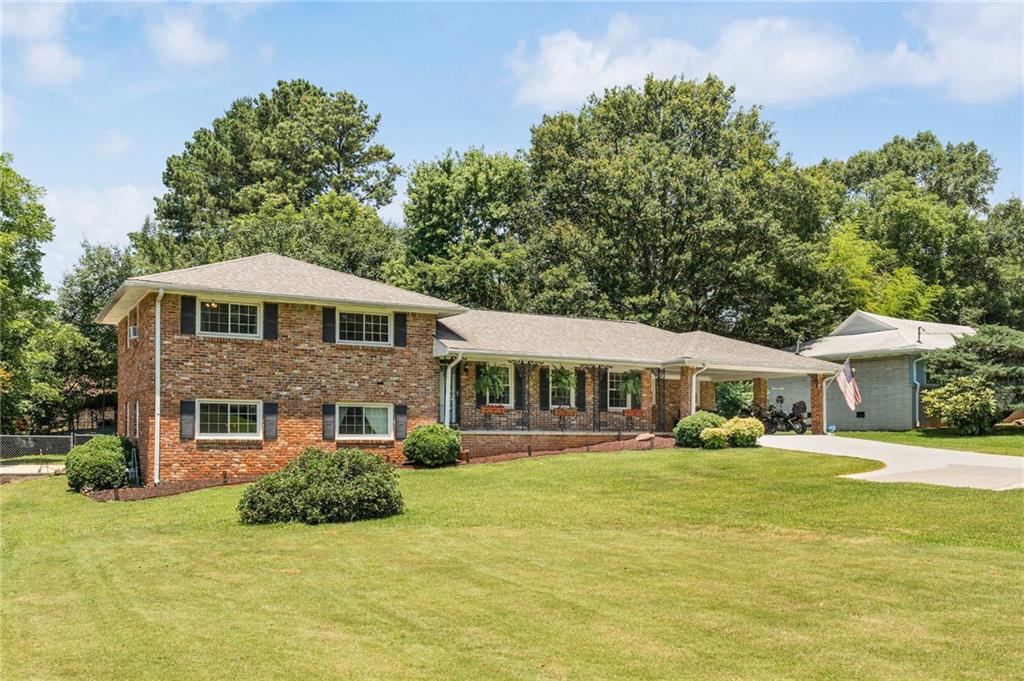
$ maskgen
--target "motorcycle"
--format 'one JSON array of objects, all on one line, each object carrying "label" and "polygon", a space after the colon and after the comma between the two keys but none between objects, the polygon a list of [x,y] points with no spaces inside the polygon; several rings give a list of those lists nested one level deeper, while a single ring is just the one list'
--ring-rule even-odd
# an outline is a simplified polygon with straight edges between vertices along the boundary
[{"label": "motorcycle", "polygon": [[770,435],[782,431],[792,431],[798,434],[804,434],[809,426],[806,410],[806,403],[802,401],[795,402],[792,406],[791,411],[787,414],[781,407],[785,399],[780,395],[776,400],[776,404],[769,407],[759,408],[755,406],[751,411],[752,416],[761,420],[765,428],[765,433]]}]

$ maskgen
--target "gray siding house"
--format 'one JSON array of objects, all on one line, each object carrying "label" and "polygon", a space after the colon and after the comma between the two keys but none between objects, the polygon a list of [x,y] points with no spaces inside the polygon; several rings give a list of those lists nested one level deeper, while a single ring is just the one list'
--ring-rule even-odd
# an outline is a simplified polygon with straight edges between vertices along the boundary
[{"label": "gray siding house", "polygon": [[[971,327],[888,317],[857,310],[827,336],[802,345],[798,350],[800,355],[842,363],[849,357],[863,399],[856,412],[849,410],[837,386],[831,381],[826,391],[826,425],[833,425],[839,430],[906,430],[928,424],[920,406],[920,394],[930,385],[927,370],[927,357],[930,352],[952,346],[958,336],[969,335],[975,332]],[[787,412],[794,401],[810,403],[806,381],[787,379],[775,379],[768,382],[768,400],[773,403],[780,395]]]}]

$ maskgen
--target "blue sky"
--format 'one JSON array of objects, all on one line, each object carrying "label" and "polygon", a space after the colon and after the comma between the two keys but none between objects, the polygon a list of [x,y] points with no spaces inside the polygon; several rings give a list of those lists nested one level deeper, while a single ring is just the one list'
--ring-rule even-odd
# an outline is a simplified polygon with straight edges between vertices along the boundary
[{"label": "blue sky", "polygon": [[[993,153],[1002,172],[993,200],[1022,194],[1024,130],[1022,5],[1009,3],[981,5],[813,4],[385,5],[261,3],[171,4],[22,4],[3,2],[2,148],[15,155],[15,168],[48,191],[46,205],[57,226],[57,238],[48,248],[44,269],[53,284],[78,256],[80,239],[121,243],[151,210],[167,155],[179,152],[195,129],[207,125],[236,98],[269,90],[278,79],[305,78],[330,90],[350,90],[383,116],[378,139],[393,150],[402,165],[473,146],[512,151],[527,145],[530,127],[546,112],[576,108],[588,93],[611,85],[638,82],[647,73],[701,77],[711,71],[736,84],[739,103],[762,105],[784,149],[802,164],[876,147],[893,136],[930,128],[946,141],[974,140]],[[401,197],[381,212],[388,219],[401,221]]]}]

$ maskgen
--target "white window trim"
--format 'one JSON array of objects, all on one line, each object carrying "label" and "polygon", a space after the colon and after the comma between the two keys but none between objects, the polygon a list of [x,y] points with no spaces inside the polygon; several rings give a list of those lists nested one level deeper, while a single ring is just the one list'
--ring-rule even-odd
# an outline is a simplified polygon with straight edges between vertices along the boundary
[{"label": "white window trim", "polygon": [[[335,316],[335,335],[337,344],[353,346],[380,347],[393,347],[394,343],[394,312],[371,311],[348,309],[337,309]],[[356,341],[341,339],[341,314],[355,314],[385,316],[388,318],[388,342]]]},{"label": "white window trim", "polygon": [[[138,335],[139,319],[139,310],[138,306],[133,307],[126,316],[126,348],[130,348],[132,343],[131,330],[134,326]],[[131,319],[133,312],[135,316],[135,325],[131,325]]]},{"label": "white window trim", "polygon": [[[554,398],[552,375],[555,369],[560,369],[565,367],[553,367],[549,367],[549,378],[548,382],[549,392],[548,399],[549,408],[554,409],[559,408],[566,409],[564,408],[575,409],[576,407],[576,389],[570,390],[570,397],[569,404],[556,404]],[[571,371],[576,371],[573,369],[568,369]]]},{"label": "white window trim", "polygon": [[611,375],[614,374],[623,375],[634,372],[629,370],[617,371],[609,370],[606,391],[606,403],[608,406],[608,410],[618,412],[632,409],[632,395],[626,395],[626,406],[622,407],[615,407],[611,406]]},{"label": "white window trim", "polygon": [[[263,440],[263,406],[261,400],[225,399],[197,399],[195,414],[195,439],[200,440]],[[201,433],[201,407],[204,404],[257,404],[257,434],[244,433],[206,434]]]},{"label": "white window trim", "polygon": [[490,390],[485,393],[485,405],[492,406],[503,406],[510,409],[514,407],[515,383],[515,372],[511,364],[492,363],[488,363],[487,366],[493,366],[505,368],[508,372],[509,378],[508,401],[504,402],[492,402],[490,398]]},{"label": "white window trim", "polygon": [[[351,441],[355,440],[364,441],[394,441],[394,405],[389,403],[357,402],[341,402],[335,404],[335,441]],[[343,434],[339,432],[341,423],[340,414],[341,407],[386,407],[388,411],[388,433],[383,435],[379,434]]]},{"label": "white window trim", "polygon": [[135,438],[137,442],[140,437],[140,401],[136,398],[135,405]]},{"label": "white window trim", "polygon": [[[196,326],[196,335],[200,336],[252,340],[260,340],[263,336],[263,303],[258,301],[244,300],[233,300],[229,298],[201,298],[197,297],[195,314]],[[207,302],[217,303],[219,305],[240,305],[255,306],[257,310],[257,329],[255,334],[246,334],[223,332],[202,331],[202,304]]]}]

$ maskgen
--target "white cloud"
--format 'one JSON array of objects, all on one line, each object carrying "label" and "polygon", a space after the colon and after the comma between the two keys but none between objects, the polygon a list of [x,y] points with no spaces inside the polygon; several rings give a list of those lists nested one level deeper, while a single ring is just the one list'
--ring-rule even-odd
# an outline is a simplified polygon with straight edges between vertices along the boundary
[{"label": "white cloud", "polygon": [[23,53],[23,65],[27,81],[35,85],[54,86],[64,85],[81,75],[83,68],[82,59],[70,53],[66,46],[60,42],[32,43],[26,47]]},{"label": "white cloud", "polygon": [[117,129],[109,129],[104,134],[100,140],[96,143],[95,148],[98,155],[107,158],[111,158],[119,156],[131,150],[134,146],[134,140],[128,135]]},{"label": "white cloud", "polygon": [[47,281],[56,286],[64,272],[71,268],[81,253],[80,243],[84,239],[94,242],[125,244],[127,232],[137,230],[153,208],[153,197],[162,192],[159,188],[141,187],[133,185],[124,185],[99,188],[77,187],[50,188],[43,200],[47,213],[55,222],[54,240],[47,246],[43,267]]},{"label": "white cloud", "polygon": [[69,4],[63,3],[39,2],[35,3],[20,3],[4,2],[0,11],[2,13],[3,35],[28,40],[53,40],[62,34]]},{"label": "white cloud", "polygon": [[147,26],[146,32],[148,41],[151,47],[162,60],[172,65],[191,67],[207,65],[218,61],[226,55],[227,49],[225,45],[206,35],[199,13],[170,12],[163,15],[160,20]]},{"label": "white cloud", "polygon": [[989,101],[1014,94],[1024,83],[1024,5],[1017,3],[976,5],[941,5],[925,16],[920,22],[926,34],[933,63],[950,95],[957,99],[970,102]]},{"label": "white cloud", "polygon": [[6,141],[6,136],[10,134],[20,124],[20,117],[18,109],[18,104],[14,97],[7,92],[3,92],[0,96],[0,147],[7,148]]},{"label": "white cloud", "polygon": [[778,17],[734,21],[723,28],[712,45],[704,50],[682,39],[644,37],[634,21],[621,13],[613,18],[604,37],[589,40],[569,30],[541,36],[534,54],[521,41],[507,62],[518,83],[517,101],[549,108],[578,104],[588,95],[614,85],[639,84],[649,72],[660,78],[679,75],[697,79],[711,72],[737,86],[737,98],[745,103],[792,104],[880,87],[899,86],[922,87],[943,86],[953,98],[974,102],[995,99],[1017,92],[1022,84],[1021,5],[937,7],[919,19],[928,48],[915,51],[902,41],[887,50],[869,51],[854,36],[831,24]]}]

